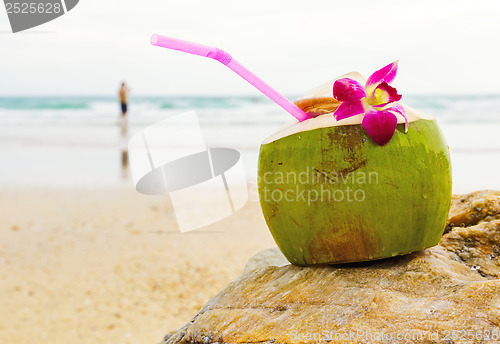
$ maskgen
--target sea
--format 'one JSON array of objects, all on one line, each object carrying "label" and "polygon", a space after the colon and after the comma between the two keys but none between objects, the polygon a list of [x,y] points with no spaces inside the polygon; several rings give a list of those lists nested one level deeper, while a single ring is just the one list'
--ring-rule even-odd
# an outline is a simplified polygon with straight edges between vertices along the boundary
[{"label": "sea", "polygon": [[[267,137],[291,119],[290,115],[262,95],[257,94],[250,96],[134,96],[130,98],[127,128],[125,132],[119,119],[120,109],[116,96],[13,97],[0,97],[0,187],[81,188],[134,188],[127,156],[127,143],[132,136],[147,127],[166,119],[176,117],[179,135],[174,138],[172,149],[182,148],[190,145],[183,133],[182,114],[195,111],[207,147],[219,147],[232,148],[240,152],[248,180],[255,183],[258,153],[261,142]],[[463,193],[481,189],[500,189],[500,180],[497,176],[500,169],[500,95],[405,95],[403,103],[436,118],[448,142],[452,158],[454,192]],[[295,99],[295,95],[289,95],[289,99]]]}]

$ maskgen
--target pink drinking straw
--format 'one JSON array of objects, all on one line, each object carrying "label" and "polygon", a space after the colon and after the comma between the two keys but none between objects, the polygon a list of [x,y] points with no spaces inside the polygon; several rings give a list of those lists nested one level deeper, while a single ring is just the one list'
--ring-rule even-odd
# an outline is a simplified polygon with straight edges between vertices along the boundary
[{"label": "pink drinking straw", "polygon": [[275,90],[229,55],[227,52],[217,48],[168,37],[155,34],[150,38],[153,45],[179,51],[214,59],[225,65],[252,85],[293,116],[300,121],[312,118],[303,111],[288,99],[280,94]]}]

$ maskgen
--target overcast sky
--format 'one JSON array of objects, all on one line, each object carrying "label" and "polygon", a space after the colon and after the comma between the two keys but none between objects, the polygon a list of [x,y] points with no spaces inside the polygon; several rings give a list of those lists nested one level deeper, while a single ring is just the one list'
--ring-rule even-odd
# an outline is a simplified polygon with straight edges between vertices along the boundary
[{"label": "overcast sky", "polygon": [[255,90],[221,64],[215,61],[151,46],[148,40],[153,32],[220,47],[281,92],[298,95],[325,81],[354,70],[366,75],[395,60],[400,59],[399,72],[395,84],[402,94],[457,93],[469,94],[500,93],[500,1],[438,1],[395,1],[294,1],[254,0],[250,1],[152,0],[80,0],[79,4],[66,15],[42,26],[17,34],[8,33],[10,28],[5,10],[0,9],[0,95],[114,95],[122,78],[129,83],[135,94],[187,94],[258,94]]}]

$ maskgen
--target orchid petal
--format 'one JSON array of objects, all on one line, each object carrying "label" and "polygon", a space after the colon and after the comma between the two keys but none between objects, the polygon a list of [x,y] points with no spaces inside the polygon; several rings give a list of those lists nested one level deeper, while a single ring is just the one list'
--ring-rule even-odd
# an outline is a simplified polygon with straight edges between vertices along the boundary
[{"label": "orchid petal", "polygon": [[362,100],[353,100],[355,101],[350,101],[342,102],[333,115],[336,119],[337,121],[357,115],[365,113],[366,109],[365,104]]},{"label": "orchid petal", "polygon": [[371,95],[369,102],[372,106],[377,107],[382,107],[388,104],[397,101],[399,101],[403,96],[398,94],[396,89],[392,87],[385,81],[378,85]]},{"label": "orchid petal", "polygon": [[406,112],[403,106],[399,104],[393,104],[389,107],[388,107],[384,109],[393,113],[396,113],[402,116],[405,120],[405,133],[408,132],[408,128],[409,124],[408,119],[406,115]]},{"label": "orchid petal", "polygon": [[367,96],[364,88],[361,84],[354,80],[349,78],[341,78],[343,79],[336,80],[333,86],[333,97],[337,100],[342,102],[359,100]]},{"label": "orchid petal", "polygon": [[387,110],[369,110],[365,115],[362,122],[362,126],[368,134],[378,145],[382,146],[388,143],[394,134],[397,124],[397,119],[395,115]]},{"label": "orchid petal", "polygon": [[370,95],[374,91],[376,87],[384,81],[389,84],[395,79],[397,73],[398,65],[398,60],[388,65],[373,73],[367,80],[365,88],[368,95]]}]

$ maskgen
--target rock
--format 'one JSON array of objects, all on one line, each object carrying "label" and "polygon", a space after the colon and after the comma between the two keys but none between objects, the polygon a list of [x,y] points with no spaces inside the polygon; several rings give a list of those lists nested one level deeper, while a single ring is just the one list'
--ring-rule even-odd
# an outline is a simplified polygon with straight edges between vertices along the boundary
[{"label": "rock", "polygon": [[447,224],[446,232],[448,232],[451,228],[459,226],[464,227],[473,225],[484,219],[489,220],[495,219],[500,219],[500,191],[495,191],[485,190],[471,193],[467,195],[453,195],[451,207]]},{"label": "rock", "polygon": [[500,192],[484,191],[453,197],[447,231],[438,246],[408,255],[371,262],[332,266],[300,267],[289,264],[277,249],[267,250],[250,259],[243,274],[208,302],[187,325],[166,335],[163,343],[296,343],[312,342],[349,343],[500,343]]}]

